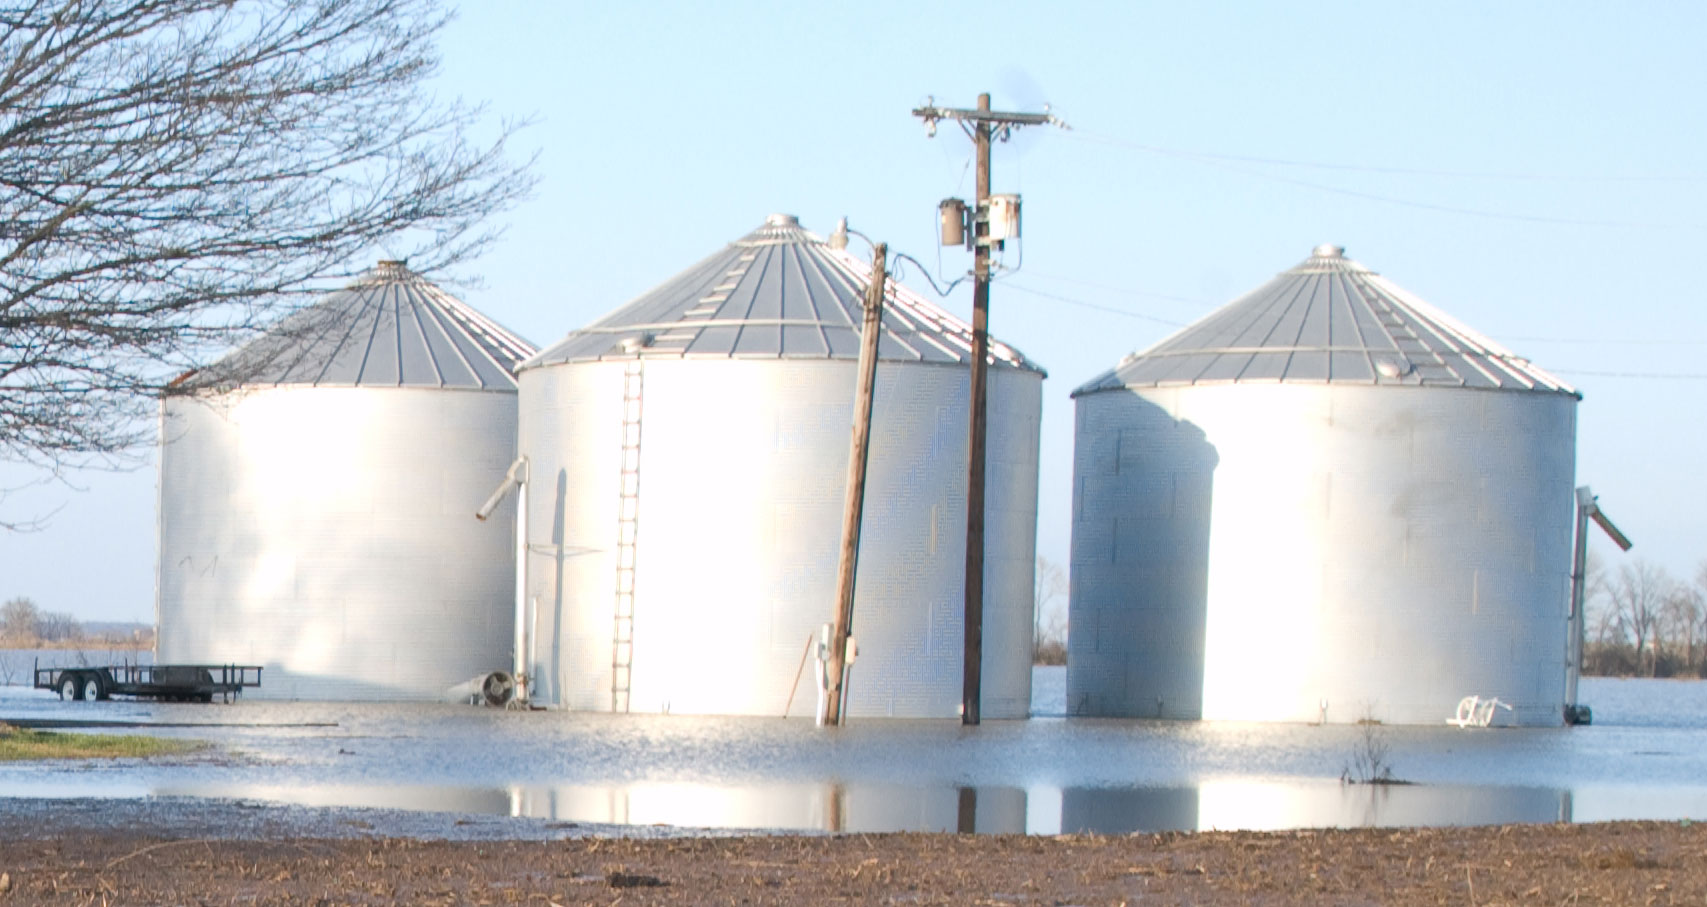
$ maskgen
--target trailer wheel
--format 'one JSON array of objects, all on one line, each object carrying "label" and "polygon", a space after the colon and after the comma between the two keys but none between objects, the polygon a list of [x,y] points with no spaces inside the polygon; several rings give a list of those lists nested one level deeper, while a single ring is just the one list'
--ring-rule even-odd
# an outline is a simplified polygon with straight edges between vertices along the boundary
[{"label": "trailer wheel", "polygon": [[83,674],[81,694],[77,698],[89,701],[105,700],[107,697],[98,674]]},{"label": "trailer wheel", "polygon": [[83,689],[78,675],[72,671],[61,675],[59,686],[60,695],[62,700],[83,700]]}]

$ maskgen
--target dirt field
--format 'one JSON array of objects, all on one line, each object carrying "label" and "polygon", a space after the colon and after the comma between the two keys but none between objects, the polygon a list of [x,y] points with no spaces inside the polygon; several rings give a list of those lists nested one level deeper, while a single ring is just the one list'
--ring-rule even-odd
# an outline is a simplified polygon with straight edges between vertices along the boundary
[{"label": "dirt field", "polygon": [[1421,830],[1171,834],[1124,837],[992,837],[937,835],[766,836],[735,838],[575,838],[547,841],[456,842],[390,838],[164,839],[143,833],[50,831],[38,838],[0,842],[0,904],[809,904],[832,903],[973,904],[1701,904],[1707,900],[1707,824],[1614,823]]}]

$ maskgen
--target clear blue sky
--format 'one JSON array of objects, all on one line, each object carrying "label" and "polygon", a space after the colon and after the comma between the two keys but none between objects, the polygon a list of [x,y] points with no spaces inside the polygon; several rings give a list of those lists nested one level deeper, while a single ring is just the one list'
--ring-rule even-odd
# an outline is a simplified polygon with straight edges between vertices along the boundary
[{"label": "clear blue sky", "polygon": [[[966,107],[985,89],[1001,108],[1050,102],[1075,131],[1028,133],[995,154],[994,187],[1025,196],[1024,268],[993,290],[992,332],[1046,366],[1038,551],[1060,564],[1068,557],[1073,387],[1329,243],[1580,387],[1578,474],[1647,558],[1682,576],[1707,557],[1707,362],[1707,307],[1697,271],[1707,237],[1706,5],[1680,3],[1616,9],[1590,4],[1299,4],[537,3],[469,3],[444,37],[439,93],[490,102],[495,114],[537,118],[518,148],[540,151],[537,197],[507,216],[508,237],[471,268],[466,300],[538,343],[547,343],[655,285],[781,210],[826,234],[838,217],[935,267],[934,208],[941,197],[971,194],[970,144],[947,127],[931,140],[908,111],[927,97]],[[0,503],[8,516],[62,507],[43,533],[0,537],[0,597],[27,593],[43,607],[95,619],[152,619],[154,563],[153,470],[72,477],[84,492],[57,486],[25,490]],[[961,250],[941,252],[942,274],[953,276],[970,263]],[[970,298],[961,291],[944,304],[965,316]]]}]

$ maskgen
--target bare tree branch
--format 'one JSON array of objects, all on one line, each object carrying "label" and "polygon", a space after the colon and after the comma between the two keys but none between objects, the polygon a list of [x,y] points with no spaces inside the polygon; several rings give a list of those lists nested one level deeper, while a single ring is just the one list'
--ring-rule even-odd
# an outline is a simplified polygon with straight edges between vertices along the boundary
[{"label": "bare tree branch", "polygon": [[530,191],[529,163],[511,164],[504,150],[517,124],[489,124],[484,108],[431,97],[425,87],[437,64],[433,42],[447,19],[435,0],[57,0],[0,7],[0,459],[55,468],[79,457],[122,454],[151,438],[151,401],[177,375],[201,367],[314,296],[350,279],[380,250],[428,274],[468,260],[496,237],[485,222]]}]

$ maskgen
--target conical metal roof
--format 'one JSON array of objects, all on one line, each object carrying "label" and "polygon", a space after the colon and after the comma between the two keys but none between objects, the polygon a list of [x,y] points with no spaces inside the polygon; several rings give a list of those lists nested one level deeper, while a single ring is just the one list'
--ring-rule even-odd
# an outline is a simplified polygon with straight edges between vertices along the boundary
[{"label": "conical metal roof", "polygon": [[174,386],[180,390],[233,386],[297,385],[351,387],[415,387],[514,391],[516,365],[535,352],[535,347],[397,262],[385,261],[347,287],[286,318],[261,337],[205,369],[182,377]]},{"label": "conical metal roof", "polygon": [[[522,365],[526,368],[563,363],[642,358],[857,359],[865,290],[869,283],[870,266],[801,227],[793,215],[770,215],[763,226],[659,286],[549,347]],[[969,325],[895,281],[888,281],[879,350],[881,360],[938,363],[968,362],[973,335]],[[991,363],[1042,372],[1014,348],[991,339]]]},{"label": "conical metal roof", "polygon": [[1307,260],[1146,350],[1128,356],[1117,367],[1075,390],[1074,396],[1111,389],[1239,383],[1335,383],[1413,386],[1434,386],[1576,394],[1575,390],[1554,376],[1424,302],[1363,265],[1345,257],[1342,246],[1317,246]]}]

